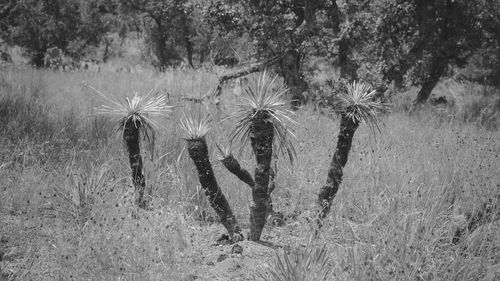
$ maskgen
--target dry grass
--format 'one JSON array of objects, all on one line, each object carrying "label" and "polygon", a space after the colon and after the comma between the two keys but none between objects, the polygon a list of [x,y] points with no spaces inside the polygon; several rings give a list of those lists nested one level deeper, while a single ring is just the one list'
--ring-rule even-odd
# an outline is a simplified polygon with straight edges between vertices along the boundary
[{"label": "dry grass", "polygon": [[[274,266],[274,248],[296,248],[307,243],[318,191],[323,182],[338,130],[337,122],[306,108],[296,113],[297,157],[293,166],[279,158],[273,202],[287,220],[286,226],[279,228],[268,226],[262,238],[274,244],[269,247],[245,241],[243,256],[230,254],[230,248],[211,246],[211,242],[222,233],[222,226],[210,223],[215,217],[199,187],[196,174],[183,148],[182,133],[176,124],[182,116],[181,106],[194,110],[208,110],[213,122],[208,143],[224,143],[233,125],[219,122],[232,109],[233,97],[223,97],[221,113],[213,106],[204,107],[182,102],[182,97],[203,96],[216,82],[215,75],[201,71],[138,75],[107,73],[58,73],[28,70],[3,70],[0,79],[0,219],[1,280],[178,280],[192,273],[202,280],[253,280],[255,264]],[[384,117],[381,133],[374,137],[365,125],[357,131],[341,188],[317,243],[326,245],[329,275],[326,280],[498,280],[500,274],[499,223],[487,223],[456,245],[451,242],[455,229],[464,225],[463,214],[473,210],[500,192],[500,132],[455,119],[446,119],[428,110],[419,115],[410,116],[396,112]],[[81,85],[82,79],[104,91],[117,94],[148,91],[153,85],[175,105],[174,111],[157,136],[156,157],[145,161],[147,185],[153,192],[153,212],[135,209],[124,152],[114,135],[113,122],[93,112],[99,101]],[[216,161],[212,161],[217,179],[240,222],[247,222],[250,191],[236,180]],[[308,258],[295,260],[301,251],[287,257],[292,264]],[[253,165],[252,159],[241,159],[241,164],[248,168]],[[220,259],[221,253],[227,253],[227,260]],[[217,150],[211,147],[215,159]]]}]

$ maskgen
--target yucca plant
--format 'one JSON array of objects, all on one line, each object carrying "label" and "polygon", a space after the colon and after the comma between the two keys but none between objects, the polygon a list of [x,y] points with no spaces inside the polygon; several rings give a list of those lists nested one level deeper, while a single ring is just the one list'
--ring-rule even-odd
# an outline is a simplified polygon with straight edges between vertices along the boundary
[{"label": "yucca plant", "polygon": [[260,272],[256,275],[262,280],[283,281],[321,281],[326,280],[332,272],[332,265],[331,267],[327,248],[316,241],[310,239],[308,243],[305,247],[298,246],[290,252],[284,251],[282,256],[276,252],[276,257],[274,263],[268,265]]},{"label": "yucca plant", "polygon": [[260,239],[268,215],[272,208],[271,192],[274,187],[274,174],[270,164],[273,156],[273,151],[278,151],[287,156],[292,163],[296,153],[291,140],[296,137],[290,126],[297,123],[290,117],[294,113],[286,108],[287,101],[283,98],[288,90],[284,84],[278,81],[277,76],[272,77],[265,70],[259,77],[257,84],[246,88],[243,96],[244,100],[236,111],[224,119],[234,121],[236,125],[230,137],[230,143],[237,139],[243,144],[240,148],[240,153],[246,143],[250,143],[256,159],[256,165],[254,179],[247,171],[243,169],[229,151],[223,151],[221,160],[225,167],[252,188],[252,201],[250,213],[250,232],[249,239],[255,241]]},{"label": "yucca plant", "polygon": [[150,195],[145,195],[146,184],[143,172],[143,165],[140,142],[142,136],[146,143],[151,156],[154,157],[154,150],[156,129],[160,127],[158,122],[153,118],[160,117],[165,117],[173,110],[167,103],[164,95],[153,95],[153,89],[144,96],[139,96],[137,91],[132,98],[126,97],[125,100],[119,99],[111,95],[108,96],[89,85],[86,86],[95,91],[105,102],[98,110],[98,114],[104,114],[116,117],[116,122],[120,131],[122,132],[122,137],[129,156],[129,160],[132,172],[132,181],[135,188],[135,203],[141,208],[146,209]]},{"label": "yucca plant", "polygon": [[198,118],[193,116],[191,117],[185,117],[181,120],[179,125],[186,133],[185,139],[187,143],[188,152],[197,169],[200,183],[205,192],[210,204],[220,218],[222,223],[228,232],[230,238],[234,243],[242,240],[241,230],[229,204],[218,184],[213,171],[209,157],[208,148],[205,137],[210,129],[210,118]]},{"label": "yucca plant", "polygon": [[355,81],[352,83],[348,83],[344,92],[339,93],[334,109],[340,114],[340,129],[335,152],[332,158],[328,172],[326,184],[320,189],[319,196],[319,200],[320,210],[318,220],[318,227],[322,227],[322,222],[328,213],[330,209],[332,202],[339,188],[343,175],[343,169],[347,162],[354,134],[361,122],[366,122],[372,131],[379,130],[378,123],[378,113],[387,109],[387,105],[379,100],[375,99],[376,90],[372,90],[370,86],[364,83]]}]

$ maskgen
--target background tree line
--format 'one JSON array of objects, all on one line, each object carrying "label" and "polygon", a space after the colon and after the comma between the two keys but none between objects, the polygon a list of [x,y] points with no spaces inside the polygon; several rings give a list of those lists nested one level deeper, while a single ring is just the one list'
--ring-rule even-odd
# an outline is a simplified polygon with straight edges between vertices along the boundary
[{"label": "background tree line", "polygon": [[[0,0],[0,36],[6,44],[23,47],[32,64],[41,67],[45,53],[51,48],[56,47],[75,60],[92,58],[105,62],[111,55],[112,33],[123,39],[133,33],[143,39],[153,56],[149,62],[159,69],[185,63],[193,68],[208,63],[232,65],[253,62],[258,70],[272,65],[291,89],[293,98],[298,102],[308,98],[307,92],[310,87],[306,64],[312,58],[321,58],[337,69],[339,76],[326,86],[333,88],[340,87],[342,80],[360,79],[375,85],[382,93],[391,85],[400,88],[416,85],[420,89],[415,103],[424,103],[440,78],[457,69],[474,69],[478,71],[464,71],[461,78],[498,86],[500,71],[500,3],[496,0],[344,0],[340,1],[326,0],[311,1],[303,0],[252,0],[248,1],[226,0],[111,0]],[[96,57],[96,49],[103,46],[105,51],[100,57]]]}]

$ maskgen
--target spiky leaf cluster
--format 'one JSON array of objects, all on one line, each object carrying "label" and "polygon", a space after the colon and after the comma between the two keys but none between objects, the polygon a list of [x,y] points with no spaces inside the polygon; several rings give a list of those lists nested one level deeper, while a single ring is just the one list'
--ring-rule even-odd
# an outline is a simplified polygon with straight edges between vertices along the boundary
[{"label": "spiky leaf cluster", "polygon": [[135,127],[139,129],[139,131],[145,140],[151,155],[154,155],[155,135],[155,130],[161,127],[156,118],[161,117],[166,117],[172,110],[172,106],[169,106],[164,95],[154,95],[152,90],[142,97],[136,91],[132,98],[127,97],[123,100],[111,95],[107,95],[89,85],[86,85],[91,89],[97,93],[105,102],[101,107],[97,108],[97,113],[112,116],[116,118],[117,123],[119,130],[124,130],[127,123],[132,122]]},{"label": "spiky leaf cluster", "polygon": [[217,159],[220,161],[224,161],[225,159],[229,159],[233,157],[231,147],[229,146],[222,146],[218,144],[216,144],[216,146],[219,152],[217,156]]},{"label": "spiky leaf cluster", "polygon": [[309,241],[305,248],[299,247],[290,253],[284,252],[282,257],[277,253],[274,264],[269,265],[259,274],[264,280],[281,281],[293,281],[297,280],[304,281],[315,280],[313,281],[326,280],[331,273],[332,269],[326,247],[313,241]]},{"label": "spiky leaf cluster", "polygon": [[372,130],[376,129],[380,131],[378,124],[378,114],[381,112],[386,111],[388,107],[387,104],[376,98],[376,90],[373,90],[370,85],[360,82],[346,83],[346,91],[341,93],[337,96],[337,100],[335,106],[336,111],[357,122],[365,122]]},{"label": "spiky leaf cluster", "polygon": [[185,133],[184,139],[189,140],[198,140],[203,139],[208,132],[211,128],[211,124],[212,120],[208,116],[203,118],[194,116],[190,116],[188,117],[184,116],[179,122],[179,126]]},{"label": "spiky leaf cluster", "polygon": [[[296,153],[291,140],[296,138],[294,131],[290,126],[299,124],[292,118],[293,112],[286,108],[287,102],[284,95],[288,92],[288,88],[279,80],[277,75],[273,77],[265,70],[259,77],[257,83],[246,88],[242,97],[243,101],[238,104],[238,109],[223,120],[229,120],[235,122],[236,125],[230,137],[231,144],[235,139],[239,139],[243,144],[250,142],[250,138],[254,132],[252,132],[254,123],[260,121],[271,122],[273,126],[274,141],[273,146],[273,151],[280,151],[283,155],[287,155],[292,163]],[[239,152],[243,149],[242,145]]]}]

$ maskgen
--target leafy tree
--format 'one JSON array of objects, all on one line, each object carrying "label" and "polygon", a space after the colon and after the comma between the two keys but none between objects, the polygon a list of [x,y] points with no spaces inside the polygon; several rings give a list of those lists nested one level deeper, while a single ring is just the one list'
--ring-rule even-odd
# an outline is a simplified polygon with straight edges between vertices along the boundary
[{"label": "leafy tree", "polygon": [[163,0],[159,1],[147,0],[138,1],[124,0],[118,0],[122,13],[135,13],[144,19],[145,29],[147,33],[154,52],[158,60],[157,65],[160,68],[180,63],[182,59],[176,47],[181,46],[185,47],[186,56],[189,64],[193,67],[193,56],[194,46],[192,38],[195,34],[191,24],[192,20],[191,16],[194,6],[189,2],[178,0]]},{"label": "leafy tree", "polygon": [[324,57],[337,64],[341,80],[363,80],[371,84],[379,91],[385,89],[392,81],[399,87],[409,84],[421,86],[415,104],[424,103],[441,77],[447,73],[449,66],[462,67],[469,63],[471,57],[493,58],[485,61],[496,61],[500,53],[498,49],[499,42],[498,37],[500,10],[498,1],[490,0],[421,0],[388,0],[368,1],[362,0],[336,1],[330,0],[310,1],[288,0],[260,1],[215,0],[207,7],[211,21],[229,32],[237,34],[247,33],[256,49],[256,57],[261,59],[260,63],[220,76],[220,82],[254,71],[258,71],[271,64],[276,64],[278,72],[284,77],[287,84],[292,90],[292,95],[295,100],[300,100],[303,92],[307,86],[303,77],[303,62],[309,56]]},{"label": "leafy tree", "polygon": [[[91,51],[92,47],[97,47],[101,44],[104,44],[109,49],[110,40],[107,34],[111,31],[119,31],[123,24],[117,12],[117,7],[112,1],[100,0],[79,0],[79,4],[78,8],[79,14],[79,20],[76,33],[76,37],[70,41],[66,51],[71,57],[78,59],[86,55]],[[105,61],[108,57],[109,50],[106,49],[102,58]]]},{"label": "leafy tree", "polygon": [[377,54],[383,61],[383,76],[386,81],[393,81],[400,86],[404,84],[406,76],[411,84],[422,85],[414,104],[424,103],[439,80],[445,74],[450,64],[460,67],[464,66],[476,50],[486,45],[491,45],[493,39],[498,32],[498,20],[500,12],[498,1],[490,0],[476,0],[472,1],[458,0],[399,0],[395,1],[381,0],[374,7],[381,16],[380,22],[376,30],[376,41]]},{"label": "leafy tree", "polygon": [[2,20],[0,24],[0,35],[7,43],[24,47],[33,64],[37,66],[43,65],[44,55],[49,48],[56,47],[65,51],[71,56],[78,57],[82,49],[87,46],[98,45],[102,36],[106,31],[107,26],[101,22],[100,17],[106,4],[101,0],[84,1],[80,0],[21,0],[17,1],[1,0],[0,5],[0,13]]},{"label": "leafy tree", "polygon": [[40,66],[43,64],[43,60],[46,50],[51,47],[58,47],[61,49],[65,49],[69,42],[76,27],[78,15],[77,1],[50,1],[22,0],[20,1],[3,1],[1,10],[4,15],[4,20],[2,26],[2,36],[9,42],[13,44],[18,44],[26,49],[32,60],[35,65]]},{"label": "leafy tree", "polygon": [[211,22],[230,32],[237,33],[247,33],[256,49],[256,57],[262,60],[261,64],[246,70],[224,76],[219,79],[220,82],[232,78],[246,74],[252,71],[257,71],[271,64],[276,64],[278,73],[283,77],[290,90],[295,106],[303,100],[302,93],[306,90],[307,86],[302,73],[302,63],[306,56],[319,51],[314,41],[321,37],[325,37],[322,41],[331,44],[342,42],[346,33],[342,29],[342,16],[336,2],[328,0],[312,1],[288,0],[258,1],[260,0],[246,1],[215,0],[208,8],[208,14],[211,18]]}]

